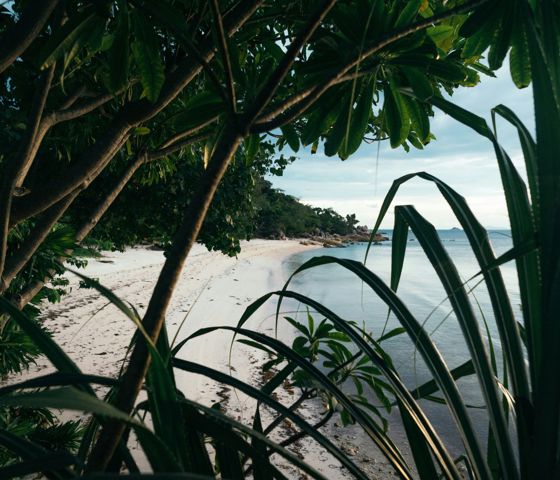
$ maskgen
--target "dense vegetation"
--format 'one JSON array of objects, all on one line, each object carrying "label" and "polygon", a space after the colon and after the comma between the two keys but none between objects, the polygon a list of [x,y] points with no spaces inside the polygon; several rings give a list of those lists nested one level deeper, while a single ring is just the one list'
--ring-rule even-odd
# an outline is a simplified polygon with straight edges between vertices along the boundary
[{"label": "dense vegetation", "polygon": [[[93,472],[118,472],[123,463],[131,474],[136,466],[123,440],[132,428],[157,477],[170,472],[239,479],[251,469],[255,479],[284,477],[269,458],[274,451],[315,479],[323,476],[267,436],[271,430],[261,424],[259,409],[262,403],[276,411],[278,423],[288,417],[358,478],[367,478],[353,460],[292,410],[277,404],[273,392],[287,378],[305,394],[324,395],[330,411],[341,411],[345,421],[358,422],[403,478],[413,478],[413,469],[384,430],[379,410],[360,395],[364,385],[401,412],[413,450],[415,468],[424,478],[460,478],[455,462],[421,411],[417,398],[440,388],[465,440],[465,462],[475,478],[557,478],[559,470],[560,385],[554,367],[560,363],[558,313],[559,177],[557,133],[560,129],[558,5],[551,0],[499,0],[445,1],[435,0],[285,1],[73,0],[23,0],[1,5],[0,30],[0,168],[0,297],[2,331],[31,342],[50,359],[58,373],[1,389],[2,425],[8,425],[22,407],[70,408],[93,413],[76,451],[70,431],[66,450],[51,450],[58,442],[41,442],[36,436],[45,425],[32,411],[30,428],[0,430],[0,445],[14,454],[0,475],[7,478],[43,470],[50,478],[70,478]],[[508,258],[516,258],[522,286],[523,324],[519,326],[501,289],[496,261],[484,241],[484,233],[456,193],[433,178],[470,233],[492,295],[508,370],[499,383],[461,281],[427,225],[410,207],[399,209],[392,289],[357,263],[343,263],[385,299],[421,350],[436,380],[419,392],[408,392],[395,371],[381,341],[312,301],[289,291],[282,295],[304,302],[330,320],[299,325],[303,336],[289,348],[274,338],[243,328],[244,321],[266,298],[251,306],[236,331],[256,347],[271,351],[277,370],[260,391],[223,373],[178,359],[167,343],[165,316],[179,274],[197,238],[214,248],[230,250],[239,236],[223,226],[235,222],[248,199],[243,193],[253,177],[247,169],[277,169],[284,165],[258,165],[271,133],[279,139],[274,148],[309,146],[347,160],[365,138],[389,141],[394,148],[423,148],[433,139],[429,120],[436,106],[487,137],[495,147],[502,173],[516,248]],[[117,243],[140,237],[155,215],[175,231],[166,258],[144,318],[95,282],[90,282],[137,324],[140,333],[132,339],[130,358],[119,379],[85,376],[34,319],[29,304],[45,296],[56,298],[56,284],[44,285],[63,271],[62,259],[77,263],[76,250],[123,193],[122,219],[131,211],[158,209],[121,238],[109,216],[106,229]],[[472,353],[472,365],[450,372],[416,320],[396,296],[408,226],[423,243],[450,296]],[[512,79],[519,88],[533,83],[537,117],[537,143],[504,108],[498,112],[518,126],[527,163],[531,200],[511,163],[484,122],[443,99],[457,88],[477,85],[480,76],[499,68],[508,54]],[[243,425],[213,409],[191,402],[175,386],[174,369],[193,371],[232,385],[258,400],[253,425]],[[489,413],[491,436],[487,453],[475,440],[453,378],[466,371],[478,374]],[[343,391],[347,371],[356,375],[356,395]],[[158,185],[145,198],[125,188],[131,181],[141,188]],[[111,387],[111,393],[104,401],[95,395],[92,383]],[[329,360],[326,373],[316,368],[319,349]],[[150,428],[131,414],[140,411],[150,414]],[[508,419],[514,419],[518,443],[510,441]],[[289,199],[277,195],[283,211],[294,206]],[[138,391],[147,386],[147,401],[137,404]],[[356,352],[339,346],[350,340],[359,348]],[[325,258],[313,261],[304,268],[334,261]],[[316,214],[329,219],[329,211]]]},{"label": "dense vegetation", "polygon": [[[235,255],[240,252],[240,240],[255,238],[282,239],[288,237],[331,234],[345,235],[353,232],[358,222],[354,214],[343,217],[332,209],[315,208],[302,203],[298,199],[275,188],[263,177],[263,173],[281,173],[285,159],[263,161],[258,156],[250,167],[241,162],[234,163],[225,175],[203,225],[198,240],[212,250],[219,250],[228,255]],[[179,162],[177,170],[156,182],[130,182],[92,232],[83,245],[96,249],[120,249],[141,243],[149,243],[167,247],[172,239],[193,188],[200,177],[195,174],[196,166],[187,169]],[[72,218],[67,219],[70,225],[78,225],[83,222],[89,199],[86,195],[77,202]],[[137,199],[150,199],[139,203]]]},{"label": "dense vegetation", "polygon": [[332,209],[313,207],[303,204],[296,198],[274,189],[270,183],[264,180],[259,184],[259,194],[256,199],[257,213],[255,220],[256,229],[255,233],[257,237],[269,238],[296,237],[312,234],[335,234],[344,235],[353,232],[358,222],[354,214],[343,217]]}]

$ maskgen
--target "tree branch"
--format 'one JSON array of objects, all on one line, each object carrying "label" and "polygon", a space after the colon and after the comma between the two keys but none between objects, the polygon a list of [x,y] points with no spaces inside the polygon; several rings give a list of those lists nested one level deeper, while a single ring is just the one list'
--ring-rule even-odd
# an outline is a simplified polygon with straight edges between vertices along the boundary
[{"label": "tree branch", "polygon": [[313,15],[311,19],[290,46],[275,71],[272,73],[264,87],[262,88],[247,115],[250,120],[249,125],[250,127],[252,124],[265,107],[269,104],[280,85],[289,72],[292,66],[304,45],[308,42],[332,7],[334,6],[337,0],[325,0]]},{"label": "tree branch", "polygon": [[226,81],[228,89],[228,97],[230,105],[230,110],[234,115],[236,112],[236,97],[235,88],[230,56],[228,51],[226,35],[225,33],[221,14],[219,9],[218,0],[211,0],[210,4],[211,4],[219,40],[218,45],[224,66],[226,77]]},{"label": "tree branch", "polygon": [[[171,154],[191,144],[201,140],[207,138],[208,134],[199,134],[183,140],[179,142],[152,152],[139,153],[133,160],[120,176],[106,195],[89,214],[86,221],[77,230],[75,234],[75,243],[80,244],[89,234],[98,223],[128,183],[132,177],[142,165],[152,162]],[[45,284],[56,273],[55,270],[49,270],[47,275],[44,279],[35,281],[29,285],[19,294],[14,297],[14,301],[20,310],[38,294]],[[72,253],[69,249],[65,254],[69,255]],[[60,257],[58,260],[63,263],[64,258]]]},{"label": "tree branch", "polygon": [[[272,109],[265,112],[259,116],[251,131],[253,133],[263,133],[269,131],[264,127],[274,125],[274,121],[278,116],[307,98],[314,90],[317,86],[311,86],[297,93],[285,101],[272,107]],[[333,86],[360,78],[373,72],[378,68],[377,64],[373,66],[357,72],[348,73],[338,78],[331,86]],[[284,124],[275,126],[271,129],[278,128]]]},{"label": "tree branch", "polygon": [[[100,140],[85,152],[78,163],[69,168],[64,176],[46,185],[15,201],[11,221],[12,225],[39,213],[60,200],[84,182],[88,184],[102,171],[126,140],[131,130],[140,124],[151,119],[169,105],[179,94],[200,72],[202,67],[188,57],[167,80],[160,93],[157,103],[152,103],[145,99],[127,104],[115,118]],[[261,4],[264,0],[245,0],[239,4],[225,20],[225,28],[229,35],[233,35]],[[214,48],[212,42],[207,40],[201,51],[207,61],[214,56]]]},{"label": "tree branch", "polygon": [[[379,39],[375,44],[359,54],[352,60],[339,69],[336,73],[319,85],[312,89],[308,89],[287,100],[283,106],[276,107],[275,112],[281,111],[285,112],[273,119],[255,124],[250,133],[260,133],[275,129],[287,124],[298,118],[330,88],[338,83],[355,78],[355,74],[348,74],[348,71],[360,64],[363,60],[371,56],[387,46],[411,34],[459,14],[467,12],[489,1],[490,0],[474,0],[450,9],[446,11],[397,30]],[[271,117],[268,113],[266,119]]]},{"label": "tree branch", "polygon": [[168,146],[168,147],[158,149],[158,150],[148,153],[148,160],[149,162],[157,160],[177,152],[192,144],[208,138],[209,138],[210,134],[208,133],[200,133],[200,134],[189,137],[186,138]]},{"label": "tree branch", "polygon": [[72,203],[79,193],[79,191],[75,191],[48,209],[41,217],[26,239],[15,253],[11,257],[7,259],[5,271],[3,278],[5,287],[0,293],[3,293],[10,283],[25,266],[50,233],[53,227]]},{"label": "tree branch", "polygon": [[[142,165],[149,161],[146,154],[138,154],[113,185],[105,196],[94,208],[87,217],[83,224],[78,228],[75,234],[75,243],[80,244],[89,234],[98,223],[133,176]],[[27,286],[18,294],[12,299],[20,310],[34,298],[49,280],[55,275],[56,271],[51,269],[46,277],[40,280],[36,280]],[[72,253],[69,249],[65,254],[69,255]],[[63,262],[64,258],[60,257],[58,262]]]},{"label": "tree branch", "polygon": [[[77,107],[73,108],[68,107],[59,109],[44,116],[38,128],[33,142],[27,155],[26,162],[20,174],[17,186],[21,186],[25,180],[28,173],[35,160],[38,151],[46,135],[50,129],[58,124],[75,119],[90,113],[108,102],[122,92],[122,90],[114,94],[104,94],[96,96],[90,100]],[[72,105],[77,99],[70,98],[64,103]],[[77,96],[77,92],[72,96]]]},{"label": "tree branch", "polygon": [[24,52],[40,33],[53,11],[60,2],[60,0],[36,0],[32,2],[29,2],[19,21],[5,32],[3,36],[0,40],[0,74],[4,71]]},{"label": "tree branch", "polygon": [[77,100],[87,94],[87,87],[84,85],[80,86],[75,92],[67,97],[60,107],[61,110],[66,109],[71,107]]},{"label": "tree branch", "polygon": [[170,137],[161,144],[159,148],[165,148],[180,140],[185,137],[189,136],[199,131],[209,125],[215,122],[220,116],[215,116],[209,120],[198,125],[192,128],[175,134]]},{"label": "tree branch", "polygon": [[9,222],[12,206],[12,201],[16,187],[21,186],[22,173],[26,166],[30,152],[37,136],[46,102],[54,74],[55,65],[53,64],[39,79],[38,86],[30,113],[29,114],[29,119],[23,147],[14,161],[8,161],[4,169],[2,182],[0,189],[0,293],[6,289],[9,282],[5,281],[4,270],[7,252],[7,241],[9,230]]},{"label": "tree branch", "polygon": [[72,104],[65,108],[61,108],[49,115],[53,125],[75,119],[92,112],[93,111],[112,100],[117,96],[123,92],[121,89],[118,93],[108,93],[95,96],[89,100],[71,109]]}]

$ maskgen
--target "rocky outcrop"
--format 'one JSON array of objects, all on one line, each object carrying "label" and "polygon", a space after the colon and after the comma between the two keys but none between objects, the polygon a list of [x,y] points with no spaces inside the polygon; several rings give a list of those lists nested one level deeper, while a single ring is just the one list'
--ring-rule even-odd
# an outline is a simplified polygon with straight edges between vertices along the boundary
[{"label": "rocky outcrop", "polygon": [[[322,232],[314,232],[304,237],[304,239],[300,243],[304,245],[321,245],[326,248],[341,248],[345,247],[349,244],[364,242],[369,242],[371,239],[371,233],[367,227],[368,226],[357,226],[354,232],[344,235],[334,234],[330,234]],[[382,233],[376,233],[373,239],[373,244],[378,244],[382,242],[391,240],[387,236]]]}]

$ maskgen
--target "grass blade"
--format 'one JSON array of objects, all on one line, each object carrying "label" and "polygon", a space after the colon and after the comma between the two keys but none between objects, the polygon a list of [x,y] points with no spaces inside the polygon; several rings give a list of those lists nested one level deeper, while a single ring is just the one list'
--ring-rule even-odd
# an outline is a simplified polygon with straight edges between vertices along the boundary
[{"label": "grass blade", "polygon": [[[430,371],[442,391],[445,395],[450,409],[463,438],[465,447],[479,478],[486,479],[492,478],[487,469],[483,452],[473,427],[465,405],[455,383],[452,375],[438,350],[421,324],[411,313],[399,297],[376,275],[359,262],[326,256],[313,258],[298,268],[288,280],[285,289],[294,276],[302,271],[322,265],[337,264],[347,269],[355,274],[376,293],[381,300],[389,307],[418,349]],[[284,291],[277,293],[282,296],[291,297],[295,294]],[[314,303],[314,308],[318,307]]]},{"label": "grass blade", "polygon": [[[238,335],[242,335],[263,344],[279,353],[310,375],[320,386],[331,394],[343,405],[362,427],[367,434],[372,439],[395,468],[404,478],[411,479],[412,475],[407,464],[396,447],[378,425],[377,425],[356,406],[329,378],[313,365],[281,342],[261,333],[237,327],[221,326],[223,327],[210,327],[197,331],[186,340],[202,336],[217,330],[224,330],[231,331]],[[278,295],[282,292],[273,292],[262,297],[248,307],[240,322],[247,320],[247,312],[255,312],[255,305],[261,305],[273,295]]]},{"label": "grass blade", "polygon": [[248,395],[262,403],[268,406],[276,412],[288,418],[336,458],[353,474],[355,478],[367,479],[367,477],[356,465],[327,438],[317,431],[299,416],[277,401],[270,396],[271,390],[263,392],[263,389],[257,389],[231,376],[205,366],[176,358],[172,360],[174,366],[182,370],[200,374],[215,381],[226,384]]},{"label": "grass blade", "polygon": [[411,206],[396,207],[395,215],[402,215],[411,228],[439,277],[449,297],[468,346],[489,412],[489,416],[499,449],[500,463],[503,475],[509,479],[519,478],[513,448],[501,406],[501,401],[486,347],[484,343],[471,305],[458,273],[451,259],[443,247],[434,227],[428,222]]}]

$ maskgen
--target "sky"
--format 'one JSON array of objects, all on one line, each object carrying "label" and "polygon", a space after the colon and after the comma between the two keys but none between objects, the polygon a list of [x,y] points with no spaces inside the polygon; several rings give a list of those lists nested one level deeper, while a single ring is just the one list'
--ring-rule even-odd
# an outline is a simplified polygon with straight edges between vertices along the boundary
[{"label": "sky", "polygon": [[[378,144],[365,144],[345,162],[336,157],[326,157],[320,147],[317,153],[312,155],[308,147],[295,153],[297,160],[287,167],[282,177],[270,177],[273,185],[298,198],[304,203],[317,207],[331,207],[343,215],[355,213],[361,224],[373,227],[384,197],[394,179],[412,172],[425,171],[440,178],[464,196],[481,223],[488,228],[509,228],[505,203],[496,161],[489,141],[440,111],[436,111],[435,117],[431,118],[431,129],[437,138],[421,151],[412,148],[408,154],[401,148],[392,150],[388,142],[381,142],[378,156]],[[455,103],[487,119],[491,126],[490,109],[499,104],[504,104],[514,111],[533,133],[534,119],[531,87],[519,91],[512,83],[508,69],[505,65],[494,78],[482,76],[482,82],[476,87],[458,89],[451,99]],[[393,205],[412,204],[438,228],[453,228],[458,223],[432,183],[416,179],[401,186]],[[498,138],[525,178],[521,151],[515,130],[502,120],[498,125]],[[393,217],[391,208],[381,227],[392,228]],[[287,147],[281,152],[287,156],[294,153]]]}]

